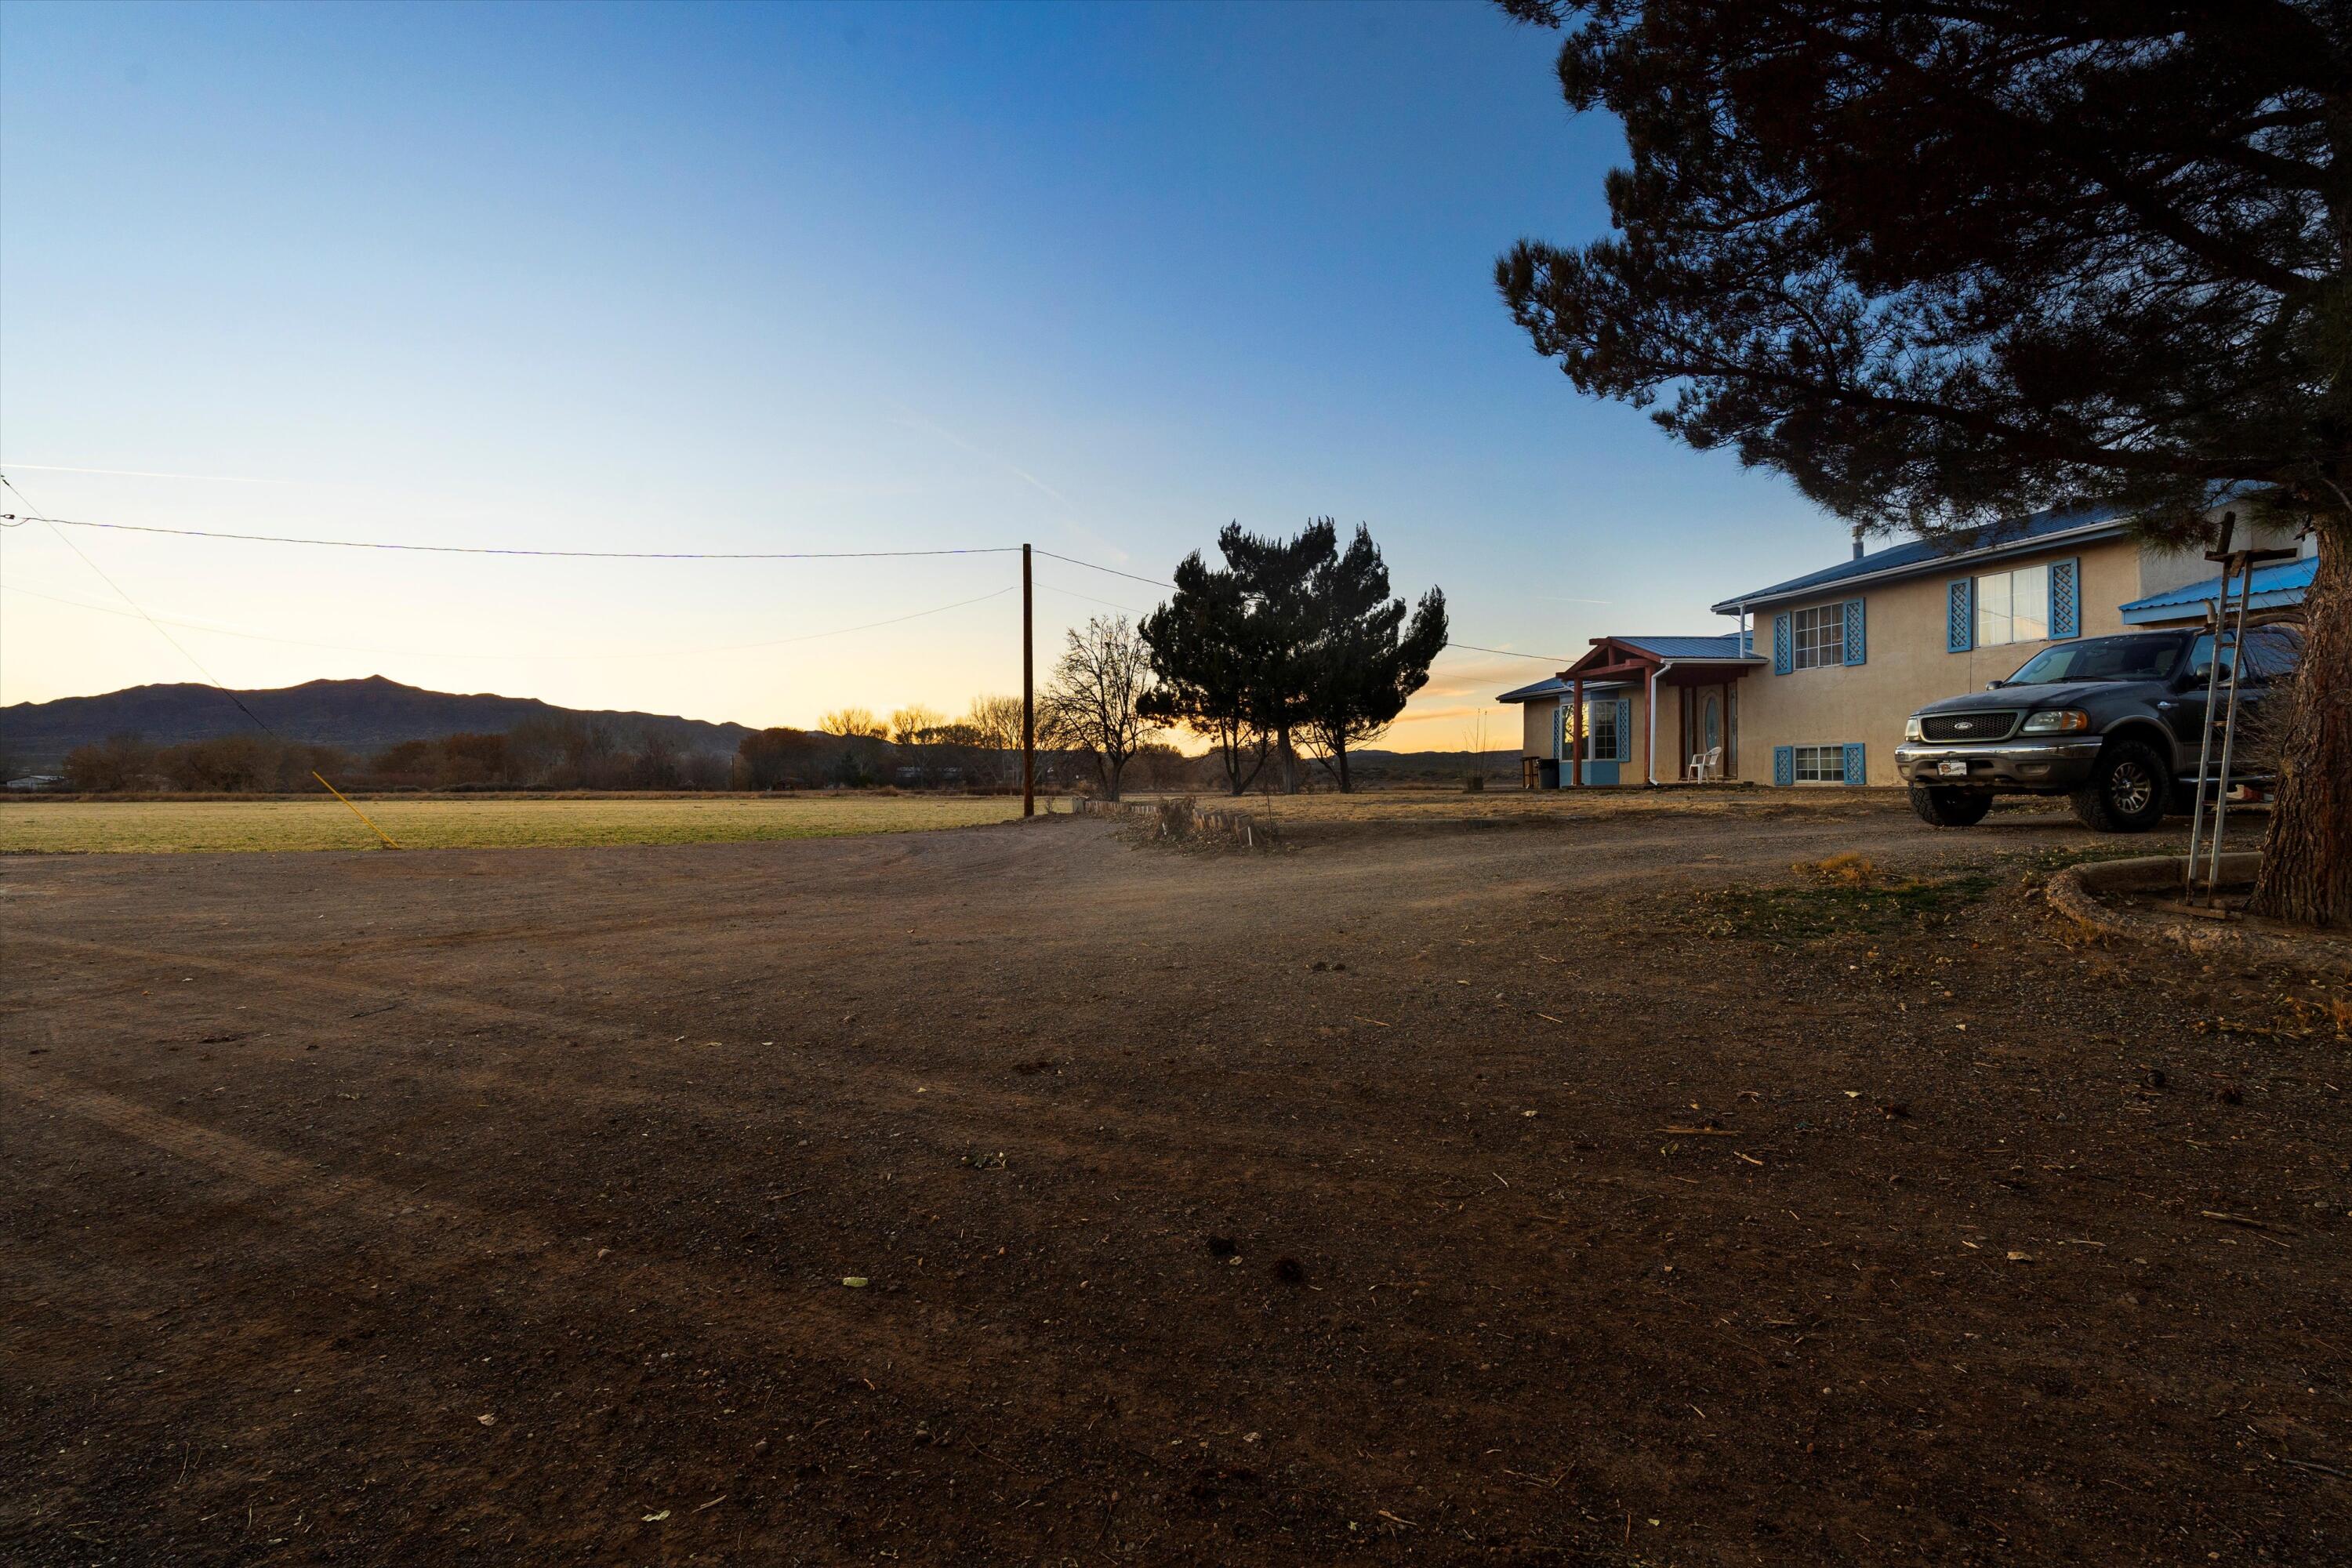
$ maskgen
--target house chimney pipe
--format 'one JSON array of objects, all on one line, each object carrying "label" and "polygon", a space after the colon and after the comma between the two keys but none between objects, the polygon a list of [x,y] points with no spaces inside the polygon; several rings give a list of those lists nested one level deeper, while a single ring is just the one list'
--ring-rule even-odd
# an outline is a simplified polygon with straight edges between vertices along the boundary
[{"label": "house chimney pipe", "polygon": [[1852,543],[1853,560],[1861,560],[1864,554],[1864,530],[1858,525],[1852,530]]}]

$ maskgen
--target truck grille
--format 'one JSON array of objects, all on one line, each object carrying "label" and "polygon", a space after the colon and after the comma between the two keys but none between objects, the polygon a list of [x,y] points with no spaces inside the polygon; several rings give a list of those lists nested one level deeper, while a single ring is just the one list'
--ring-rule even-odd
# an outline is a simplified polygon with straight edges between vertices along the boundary
[{"label": "truck grille", "polygon": [[2004,710],[1928,715],[1922,720],[1922,733],[1927,741],[1937,742],[1992,742],[2005,739],[2014,731],[2021,716],[2021,710]]}]

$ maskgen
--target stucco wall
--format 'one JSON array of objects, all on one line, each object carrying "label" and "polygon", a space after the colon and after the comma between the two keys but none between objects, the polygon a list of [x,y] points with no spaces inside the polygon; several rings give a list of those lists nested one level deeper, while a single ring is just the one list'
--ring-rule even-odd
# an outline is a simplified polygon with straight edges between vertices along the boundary
[{"label": "stucco wall", "polygon": [[1554,699],[1521,702],[1523,732],[1522,757],[1549,758],[1552,756],[1552,728],[1558,703]]},{"label": "stucco wall", "polygon": [[[2194,544],[2173,551],[2148,545],[2141,551],[2139,589],[2122,602],[2162,593],[2219,575],[2219,565],[2203,558],[2204,544]],[[2294,529],[2275,527],[2248,527],[2242,522],[2232,542],[2235,548],[2294,548],[2297,542]]]},{"label": "stucco wall", "polygon": [[1950,653],[1947,647],[1948,582],[1954,577],[2077,557],[2081,567],[2081,636],[2095,636],[2124,631],[2120,605],[2154,590],[2145,585],[2141,547],[2128,541],[2112,540],[2015,557],[1997,563],[1955,563],[1950,571],[1778,605],[1755,612],[1756,647],[1770,654],[1775,615],[1860,595],[1866,601],[1866,660],[1860,666],[1830,665],[1776,676],[1768,664],[1740,683],[1738,777],[1770,784],[1775,746],[1864,743],[1868,783],[1896,784],[1893,756],[1908,714],[1933,700],[1982,689],[1990,680],[2005,678],[2050,643],[2013,643]]}]

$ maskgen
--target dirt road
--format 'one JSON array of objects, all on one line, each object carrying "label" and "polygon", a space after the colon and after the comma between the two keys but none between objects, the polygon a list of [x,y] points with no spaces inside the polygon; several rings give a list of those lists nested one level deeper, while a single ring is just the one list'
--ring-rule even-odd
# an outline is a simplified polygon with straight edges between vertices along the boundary
[{"label": "dirt road", "polygon": [[[2308,1563],[2352,1558],[2352,1072],[2324,983],[2059,943],[2016,873],[2088,837],[2053,816],[1937,835],[1892,809],[1773,818],[1323,829],[1271,856],[1145,847],[1095,819],[811,843],[602,850],[15,858],[1,862],[0,1557],[30,1563]],[[1792,934],[1723,888],[1788,889],[1790,864],[1844,849],[1938,878],[1985,870],[1952,904]]]}]

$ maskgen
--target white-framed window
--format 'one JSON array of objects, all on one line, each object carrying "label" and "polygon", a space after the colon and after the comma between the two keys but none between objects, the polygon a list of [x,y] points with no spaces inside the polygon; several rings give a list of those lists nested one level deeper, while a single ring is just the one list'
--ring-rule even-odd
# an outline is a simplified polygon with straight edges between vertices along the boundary
[{"label": "white-framed window", "polygon": [[1843,664],[1844,660],[1844,607],[1840,604],[1796,611],[1792,617],[1792,663],[1795,669]]},{"label": "white-framed window", "polygon": [[1977,647],[2049,640],[2050,566],[2043,563],[2018,569],[1978,575],[1974,580]]},{"label": "white-framed window", "polygon": [[1844,778],[1844,747],[1839,744],[1826,745],[1801,745],[1794,747],[1794,781],[1800,784],[1811,782],[1842,784]]},{"label": "white-framed window", "polygon": [[1614,698],[1593,698],[1588,700],[1586,714],[1587,759],[1610,760],[1618,757],[1619,752],[1616,724],[1617,705]]}]

